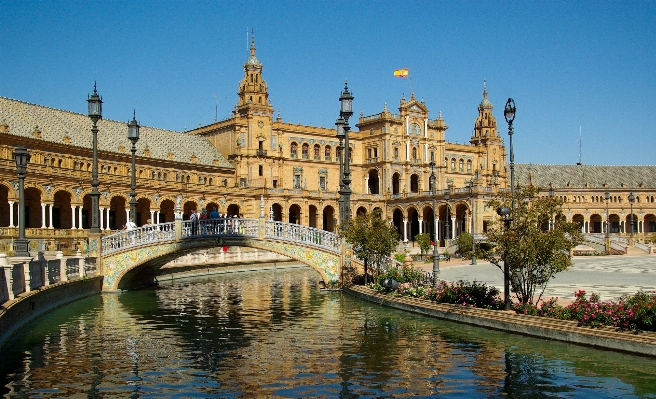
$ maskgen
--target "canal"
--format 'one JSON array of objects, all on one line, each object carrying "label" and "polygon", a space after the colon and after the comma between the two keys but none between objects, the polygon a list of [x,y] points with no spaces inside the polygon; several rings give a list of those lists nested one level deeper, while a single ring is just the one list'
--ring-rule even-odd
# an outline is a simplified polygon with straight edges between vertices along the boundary
[{"label": "canal", "polygon": [[158,288],[94,296],[53,311],[25,328],[0,350],[0,387],[5,398],[308,398],[394,398],[411,397],[478,398],[499,397],[522,398],[656,398],[656,362],[652,359],[519,336],[436,320],[370,304],[337,292],[319,290],[319,274],[306,267],[219,275],[183,280],[161,281]]}]

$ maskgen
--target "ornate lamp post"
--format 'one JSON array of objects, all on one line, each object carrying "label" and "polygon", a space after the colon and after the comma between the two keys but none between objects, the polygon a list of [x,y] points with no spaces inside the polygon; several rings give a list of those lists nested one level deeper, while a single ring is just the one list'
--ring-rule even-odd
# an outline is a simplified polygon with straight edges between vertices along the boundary
[{"label": "ornate lamp post", "polygon": [[350,174],[350,155],[349,138],[348,133],[350,129],[348,122],[353,113],[352,108],[352,103],[354,98],[348,90],[347,83],[340,97],[340,116],[337,120],[336,124],[337,130],[337,136],[340,140],[340,147],[342,139],[344,140],[344,146],[341,152],[342,157],[341,161],[342,169],[341,183],[339,192],[340,196],[339,200],[340,204],[340,219],[341,229],[345,228],[347,222],[350,218],[350,198],[352,191],[350,185],[351,181]]},{"label": "ornate lamp post", "polygon": [[433,238],[433,284],[437,286],[437,277],[440,272],[439,267],[439,253],[437,247],[438,246],[437,237],[436,196],[435,198],[436,184],[434,170],[435,162],[431,161],[430,163],[431,171],[431,190],[432,200],[434,229]]},{"label": "ornate lamp post", "polygon": [[96,85],[94,82],[94,92],[88,99],[88,115],[93,122],[92,131],[93,152],[92,173],[92,190],[90,194],[91,200],[91,222],[90,233],[95,234],[100,234],[99,221],[99,201],[100,193],[98,189],[99,184],[98,175],[98,163],[97,140],[97,134],[98,132],[97,123],[102,117],[102,104],[103,102],[96,89]]},{"label": "ornate lamp post", "polygon": [[611,227],[609,217],[609,206],[610,194],[607,187],[604,197],[606,202],[606,212],[607,216],[606,223],[606,232],[605,237],[606,251],[608,255],[610,252],[610,229]]},{"label": "ornate lamp post", "polygon": [[512,125],[515,118],[516,108],[513,98],[509,98],[506,103],[504,111],[504,115],[505,119],[508,124],[509,144],[509,154],[511,177],[511,190],[512,202],[511,211],[514,212],[514,206],[515,202],[514,193],[515,188],[514,183],[514,154],[512,141],[513,133],[513,127]]},{"label": "ornate lamp post", "polygon": [[630,233],[631,245],[633,245],[634,233],[634,221],[633,208],[633,204],[635,200],[635,196],[634,196],[633,192],[630,192],[628,199],[630,203],[630,213],[631,211],[630,218],[631,218],[630,225]]},{"label": "ornate lamp post", "polygon": [[[555,225],[554,216],[552,212],[550,215],[549,230],[553,230],[555,229]],[[553,199],[555,192],[553,186],[553,184],[550,184],[549,193],[550,200],[551,199]]]},{"label": "ornate lamp post", "polygon": [[[510,212],[514,218],[515,200],[514,169],[514,154],[512,141],[513,133],[513,122],[515,118],[516,108],[514,100],[509,97],[504,109],[504,115],[505,119],[508,124],[509,144],[509,154],[511,177],[511,207]],[[504,259],[504,310],[510,310],[509,279],[509,259]],[[508,216],[508,214],[504,214],[505,220],[508,220],[508,227],[513,218]]]},{"label": "ornate lamp post", "polygon": [[130,202],[130,220],[137,226],[137,210],[136,187],[136,164],[135,160],[136,148],[136,144],[139,139],[139,134],[140,126],[136,120],[136,110],[133,115],[133,120],[128,123],[128,138],[132,143],[131,152],[132,156],[131,177],[131,188],[129,204]]},{"label": "ornate lamp post", "polygon": [[30,257],[28,241],[25,237],[25,208],[24,181],[28,164],[31,157],[25,146],[20,146],[15,149],[13,154],[16,165],[17,172],[19,180],[19,216],[18,220],[19,224],[19,234],[18,238],[15,242],[15,257]]},{"label": "ornate lamp post", "polygon": [[[447,206],[446,217],[446,233],[445,237],[447,241],[451,238],[450,229],[451,231],[450,218],[451,220],[450,209],[449,201],[450,199],[450,187],[446,189],[444,197]],[[448,246],[448,242],[446,245]]]}]

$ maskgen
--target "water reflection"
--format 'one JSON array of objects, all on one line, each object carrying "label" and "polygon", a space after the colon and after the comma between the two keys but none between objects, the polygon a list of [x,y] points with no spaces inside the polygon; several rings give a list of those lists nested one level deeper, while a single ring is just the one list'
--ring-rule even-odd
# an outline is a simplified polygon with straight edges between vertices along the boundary
[{"label": "water reflection", "polygon": [[372,305],[335,292],[323,292],[318,289],[319,276],[309,268],[229,275],[165,283],[157,289],[96,296],[50,313],[26,329],[1,350],[0,381],[8,398],[34,397],[51,398],[71,396],[133,398],[158,397],[471,397],[656,397],[656,367],[650,359],[529,338],[434,320]]}]

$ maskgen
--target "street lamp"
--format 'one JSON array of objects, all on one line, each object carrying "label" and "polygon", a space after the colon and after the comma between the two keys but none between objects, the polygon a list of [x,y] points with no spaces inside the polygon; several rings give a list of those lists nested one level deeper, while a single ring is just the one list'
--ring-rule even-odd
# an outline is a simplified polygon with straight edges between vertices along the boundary
[{"label": "street lamp", "polygon": [[437,228],[436,205],[436,199],[435,194],[436,184],[434,170],[435,162],[431,160],[430,164],[431,170],[431,187],[434,229],[433,236],[433,283],[436,287],[437,283],[437,276],[440,272],[439,267],[439,253],[437,247]]},{"label": "street lamp", "polygon": [[[509,146],[510,169],[511,173],[511,207],[510,211],[514,218],[515,202],[514,168],[514,154],[512,141],[513,131],[513,122],[515,118],[516,110],[515,101],[511,98],[509,98],[504,109],[504,115],[505,119],[508,124]],[[510,310],[509,281],[509,269],[508,260],[504,259],[504,310]],[[512,220],[507,213],[504,217],[507,219],[508,226]]]},{"label": "street lamp", "polygon": [[[451,238],[450,229],[450,219],[451,219],[449,202],[450,198],[450,187],[446,189],[444,197],[446,204],[447,208],[446,213],[446,240],[448,240]],[[448,242],[446,245],[448,246]]]},{"label": "street lamp", "polygon": [[607,254],[610,254],[610,229],[609,210],[609,206],[610,194],[607,187],[604,197],[606,202],[606,212],[607,216],[606,225],[606,238],[605,242],[606,246],[606,250]]},{"label": "street lamp", "polygon": [[630,227],[631,231],[630,232],[631,241],[633,244],[634,230],[634,224],[633,205],[635,198],[633,192],[630,192],[628,199],[630,203],[630,210],[631,214],[630,216],[631,220],[630,223]]},{"label": "street lamp", "polygon": [[99,201],[100,193],[98,189],[99,184],[98,175],[98,163],[97,140],[97,134],[98,132],[97,123],[102,117],[102,104],[103,102],[96,89],[96,83],[94,83],[94,92],[88,99],[88,115],[93,122],[92,131],[93,152],[92,173],[92,190],[90,194],[91,200],[91,220],[90,233],[95,234],[100,234],[99,221]]},{"label": "street lamp", "polygon": [[[506,252],[503,259],[504,263],[504,310],[511,310],[510,295],[509,263],[508,259],[508,255]],[[497,214],[503,218],[504,225],[507,231],[513,219],[510,217],[511,211],[508,207],[502,207],[497,210]]]},{"label": "street lamp", "polygon": [[133,112],[133,120],[128,123],[128,138],[132,143],[131,152],[132,156],[131,177],[130,208],[130,220],[137,226],[137,210],[136,187],[136,163],[135,159],[136,149],[136,144],[139,139],[139,134],[140,126],[136,120],[136,111]]},{"label": "street lamp", "polygon": [[19,234],[18,238],[15,242],[15,257],[30,257],[28,241],[25,237],[25,208],[24,181],[28,164],[31,157],[25,146],[20,146],[15,149],[13,154],[16,165],[16,168],[19,180],[19,216],[18,220],[19,224]]},{"label": "street lamp", "polygon": [[[553,208],[550,208],[552,211],[550,214],[549,230],[554,230],[555,228],[555,222],[553,213]],[[553,183],[550,183],[549,194],[550,199],[553,200],[553,199],[555,192],[553,187]],[[553,202],[552,201],[551,207],[553,206]]]},{"label": "street lamp", "polygon": [[516,108],[513,98],[509,98],[506,103],[504,111],[504,115],[505,119],[508,124],[509,144],[509,156],[510,160],[511,180],[511,191],[512,203],[511,210],[514,215],[514,206],[515,202],[514,191],[514,154],[512,141],[513,131],[513,127],[512,125],[515,118]]},{"label": "street lamp", "polygon": [[468,187],[469,191],[470,198],[471,214],[471,222],[470,226],[472,239],[472,254],[471,265],[477,265],[476,250],[477,248],[476,243],[476,239],[474,235],[474,224],[475,226],[474,219],[474,195],[473,191],[474,187],[474,180],[472,179]]},{"label": "street lamp", "polygon": [[348,122],[353,113],[352,108],[352,103],[354,98],[348,90],[347,83],[345,83],[345,87],[340,97],[340,116],[337,120],[336,124],[337,130],[337,136],[340,140],[340,148],[342,139],[344,140],[344,146],[341,152],[341,170],[342,170],[339,201],[340,205],[340,221],[342,230],[346,228],[346,224],[350,217],[350,198],[352,191],[350,185],[351,181],[350,174],[350,155],[349,138],[348,133],[350,129]]}]

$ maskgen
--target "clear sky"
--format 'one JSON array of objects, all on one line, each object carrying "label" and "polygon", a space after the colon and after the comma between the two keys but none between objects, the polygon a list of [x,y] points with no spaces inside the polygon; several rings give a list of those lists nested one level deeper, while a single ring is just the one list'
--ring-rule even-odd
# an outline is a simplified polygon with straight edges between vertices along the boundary
[{"label": "clear sky", "polygon": [[[423,98],[434,119],[441,111],[448,127],[447,141],[463,143],[470,139],[485,80],[501,134],[508,145],[507,126],[503,117],[504,102],[511,96],[517,105],[513,142],[516,163],[574,164],[579,161],[579,131],[582,138],[581,161],[585,164],[628,165],[656,165],[656,1],[172,1],[0,1],[0,96],[86,114],[86,99],[96,81],[104,102],[103,117],[128,122],[134,108],[141,125],[181,131],[213,122],[217,103],[219,120],[231,115],[248,52],[247,30],[254,29],[258,58],[263,64],[272,104],[284,121],[332,128],[339,111],[338,97],[346,79],[354,96],[354,110],[368,115],[380,113],[385,102],[394,113],[403,94],[409,99],[411,88],[418,100]],[[393,69],[410,68],[411,79],[393,78]]]}]

